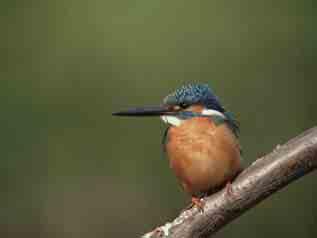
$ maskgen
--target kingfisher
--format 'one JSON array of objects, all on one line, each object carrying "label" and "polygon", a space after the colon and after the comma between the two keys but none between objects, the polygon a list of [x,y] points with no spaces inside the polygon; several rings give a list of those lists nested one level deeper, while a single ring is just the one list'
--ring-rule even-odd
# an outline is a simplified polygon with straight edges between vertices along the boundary
[{"label": "kingfisher", "polygon": [[238,140],[239,132],[239,124],[232,114],[223,107],[218,98],[207,84],[190,84],[181,87],[165,97],[161,105],[153,107],[143,107],[133,108],[113,113],[114,116],[159,117],[168,125],[163,137],[163,146],[168,158],[170,167],[174,172],[182,187],[191,197],[192,204],[203,210],[204,202],[203,197],[211,192],[216,190],[226,185],[229,193],[231,190],[231,182],[242,169],[241,154],[241,148]]}]

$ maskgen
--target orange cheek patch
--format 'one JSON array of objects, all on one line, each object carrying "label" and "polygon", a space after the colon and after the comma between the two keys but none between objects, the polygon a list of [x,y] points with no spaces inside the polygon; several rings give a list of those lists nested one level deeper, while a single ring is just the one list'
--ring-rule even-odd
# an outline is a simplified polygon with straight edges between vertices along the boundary
[{"label": "orange cheek patch", "polygon": [[193,105],[189,107],[184,111],[190,111],[198,113],[201,113],[203,111],[204,107],[201,105]]}]

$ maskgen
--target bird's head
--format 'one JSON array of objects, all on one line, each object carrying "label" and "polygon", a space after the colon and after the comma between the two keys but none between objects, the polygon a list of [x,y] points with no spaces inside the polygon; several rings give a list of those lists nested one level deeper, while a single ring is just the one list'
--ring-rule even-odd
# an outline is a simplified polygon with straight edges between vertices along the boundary
[{"label": "bird's head", "polygon": [[145,107],[129,109],[124,111],[113,113],[113,115],[120,116],[160,116],[163,120],[165,122],[172,126],[178,126],[185,120],[197,116],[216,116],[225,119],[225,110],[222,106],[218,98],[209,87],[207,84],[190,84],[181,87],[165,97],[162,104],[157,107]]},{"label": "bird's head", "polygon": [[171,125],[176,126],[180,125],[184,120],[197,116],[212,116],[225,117],[223,113],[226,112],[225,111],[216,95],[212,91],[207,84],[190,84],[181,87],[170,94],[164,98],[163,103],[164,107],[171,108],[172,111],[179,112],[175,115],[162,115],[161,118],[167,123]]}]

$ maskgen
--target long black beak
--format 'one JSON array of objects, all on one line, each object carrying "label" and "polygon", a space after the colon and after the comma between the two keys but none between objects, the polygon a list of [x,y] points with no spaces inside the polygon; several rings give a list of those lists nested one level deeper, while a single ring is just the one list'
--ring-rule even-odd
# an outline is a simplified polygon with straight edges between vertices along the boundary
[{"label": "long black beak", "polygon": [[120,111],[118,112],[112,113],[112,115],[117,116],[133,116],[137,117],[142,116],[153,116],[170,115],[174,114],[174,113],[171,108],[169,108],[165,106],[159,106],[155,107],[150,107],[134,108],[128,109],[124,111]]}]

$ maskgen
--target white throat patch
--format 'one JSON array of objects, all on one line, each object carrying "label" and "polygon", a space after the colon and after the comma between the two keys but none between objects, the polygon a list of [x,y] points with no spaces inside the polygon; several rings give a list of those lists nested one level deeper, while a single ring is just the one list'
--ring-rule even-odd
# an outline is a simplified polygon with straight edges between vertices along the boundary
[{"label": "white throat patch", "polygon": [[183,120],[179,118],[176,116],[168,116],[164,115],[166,116],[161,116],[161,118],[165,123],[175,126],[180,126],[183,121]]},{"label": "white throat patch", "polygon": [[208,115],[212,116],[214,115],[221,116],[219,117],[225,118],[225,115],[222,113],[218,111],[211,109],[203,109],[202,113],[200,114],[204,115]]},{"label": "white throat patch", "polygon": [[[169,116],[163,115],[165,116],[161,116],[161,118],[164,122],[173,126],[177,126],[177,127],[181,125],[185,119],[182,119],[176,116]],[[201,113],[203,115],[207,116],[211,116],[216,115],[225,118],[225,115],[222,113],[218,111],[210,109],[203,109]]]}]

